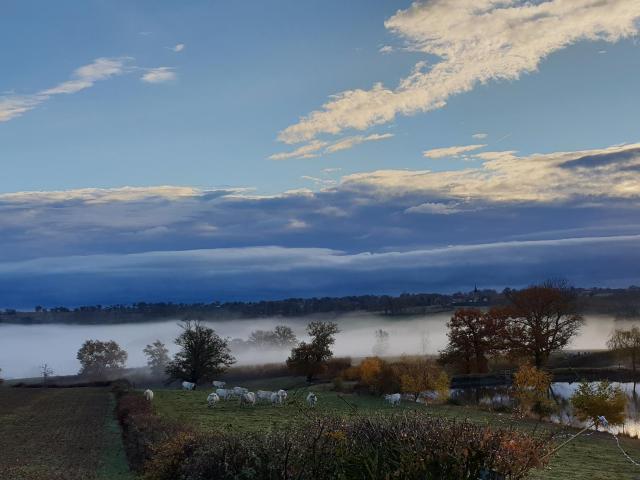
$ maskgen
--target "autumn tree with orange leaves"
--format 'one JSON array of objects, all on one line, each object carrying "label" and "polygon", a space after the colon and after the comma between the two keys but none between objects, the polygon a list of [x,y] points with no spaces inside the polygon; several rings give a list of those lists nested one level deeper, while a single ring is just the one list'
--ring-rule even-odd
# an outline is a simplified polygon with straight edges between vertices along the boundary
[{"label": "autumn tree with orange leaves", "polygon": [[441,352],[441,362],[446,363],[457,363],[462,366],[464,373],[484,373],[488,371],[488,357],[497,353],[503,348],[505,339],[505,320],[503,316],[494,314],[494,311],[484,312],[476,308],[458,309],[448,323],[448,336],[449,342],[445,350]]}]

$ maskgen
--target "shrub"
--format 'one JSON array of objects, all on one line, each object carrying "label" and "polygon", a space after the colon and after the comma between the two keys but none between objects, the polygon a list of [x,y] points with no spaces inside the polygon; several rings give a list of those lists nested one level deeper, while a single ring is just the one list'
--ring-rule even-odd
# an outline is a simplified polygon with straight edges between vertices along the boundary
[{"label": "shrub", "polygon": [[338,392],[342,392],[344,389],[344,382],[341,377],[335,377],[332,382],[333,384],[333,390]]},{"label": "shrub", "polygon": [[625,419],[625,410],[627,399],[625,394],[620,387],[611,385],[608,381],[598,382],[589,382],[583,381],[571,399],[571,402],[579,419],[583,421],[590,421],[594,423],[597,429],[601,422],[599,417],[604,416],[609,424],[616,425],[624,424]]},{"label": "shrub", "polygon": [[336,377],[343,374],[343,372],[350,368],[352,365],[352,359],[349,357],[336,357],[328,360],[326,363],[325,373],[330,377]]},{"label": "shrub", "polygon": [[376,392],[377,390],[379,378],[382,372],[384,362],[377,357],[371,357],[363,360],[359,367],[359,379],[362,384],[370,388],[371,391]]},{"label": "shrub", "polygon": [[147,462],[156,457],[155,452],[156,447],[169,439],[175,437],[181,430],[177,425],[162,419],[153,413],[151,404],[140,393],[127,393],[120,396],[116,407],[117,418],[122,428],[123,442],[130,467],[137,472],[141,472]]},{"label": "shrub", "polygon": [[280,479],[320,480],[357,478],[378,479],[402,478],[408,480],[431,478],[446,480],[475,480],[493,472],[511,480],[522,479],[530,470],[543,464],[543,456],[550,448],[549,439],[510,430],[497,430],[467,422],[459,422],[412,413],[390,417],[358,417],[348,420],[332,417],[316,417],[289,427],[285,430],[273,430],[266,433],[216,433],[205,435],[181,434],[168,439],[156,450],[157,455],[148,465],[144,480],[159,480],[180,479],[184,480],[235,479],[275,480]]}]

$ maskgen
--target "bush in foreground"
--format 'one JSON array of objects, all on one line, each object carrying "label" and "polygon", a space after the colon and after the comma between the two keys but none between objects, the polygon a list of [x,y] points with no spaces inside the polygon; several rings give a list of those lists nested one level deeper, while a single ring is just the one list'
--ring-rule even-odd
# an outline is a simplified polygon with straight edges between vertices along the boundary
[{"label": "bush in foreground", "polygon": [[347,420],[335,417],[319,416],[285,429],[279,429],[264,433],[202,433],[182,432],[174,435],[158,445],[151,460],[145,466],[145,480],[182,480],[239,479],[274,480],[385,479],[398,478],[407,479],[474,480],[484,478],[522,479],[532,469],[543,465],[542,457],[550,446],[549,440],[509,430],[495,430],[468,422],[457,422],[413,413],[405,415],[364,417]]}]

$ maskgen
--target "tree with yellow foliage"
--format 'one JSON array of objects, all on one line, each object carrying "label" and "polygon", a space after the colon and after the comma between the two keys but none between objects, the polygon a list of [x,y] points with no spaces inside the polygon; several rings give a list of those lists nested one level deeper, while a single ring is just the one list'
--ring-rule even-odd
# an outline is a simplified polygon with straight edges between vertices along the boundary
[{"label": "tree with yellow foliage", "polygon": [[551,374],[535,367],[535,366],[526,364],[521,366],[514,376],[513,387],[514,391],[514,395],[518,402],[518,406],[521,412],[527,414],[535,413],[541,419],[550,415],[554,409],[554,403],[548,398],[548,394],[551,384],[552,378]]},{"label": "tree with yellow foliage", "polygon": [[580,420],[593,422],[597,429],[602,422],[600,417],[604,417],[609,424],[614,425],[620,425],[624,423],[626,417],[625,412],[627,397],[620,387],[611,385],[608,381],[598,382],[592,382],[582,381],[576,392],[571,398],[571,402],[577,416]]},{"label": "tree with yellow foliage", "polygon": [[438,366],[435,361],[425,358],[410,359],[406,358],[394,365],[394,367],[400,380],[402,392],[411,393],[418,395],[422,392],[427,391],[434,391],[438,394],[438,398],[442,400],[447,399],[449,392],[449,378],[442,368]]}]

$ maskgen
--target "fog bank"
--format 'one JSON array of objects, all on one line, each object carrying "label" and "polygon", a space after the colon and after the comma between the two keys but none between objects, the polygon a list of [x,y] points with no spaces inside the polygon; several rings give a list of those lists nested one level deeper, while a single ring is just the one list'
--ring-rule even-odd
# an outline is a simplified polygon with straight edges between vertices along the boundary
[{"label": "fog bank", "polygon": [[[129,353],[127,367],[137,367],[147,365],[142,349],[157,338],[165,343],[172,354],[177,350],[173,342],[180,331],[177,320],[141,324],[97,325],[18,325],[0,324],[0,366],[3,378],[17,378],[39,376],[39,365],[45,362],[59,375],[75,374],[80,368],[75,356],[82,343],[88,339],[115,340]],[[435,354],[446,345],[446,324],[452,313],[404,317],[384,317],[377,315],[360,313],[337,316],[334,320],[339,324],[341,331],[337,336],[334,351],[336,355],[357,357],[370,355],[375,342],[374,331],[381,328],[389,333],[388,355],[413,354]],[[258,329],[269,330],[282,324],[290,326],[301,341],[306,339],[305,327],[312,317],[297,318],[268,318],[205,322],[223,337],[247,339],[251,332]],[[568,348],[575,349],[606,349],[606,341],[613,328],[627,326],[626,322],[615,321],[612,317],[589,316],[584,327]],[[267,363],[284,361],[289,352],[285,350],[273,350],[263,351],[250,350],[234,352],[239,364]]]}]

